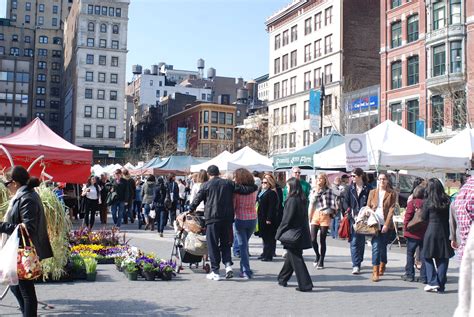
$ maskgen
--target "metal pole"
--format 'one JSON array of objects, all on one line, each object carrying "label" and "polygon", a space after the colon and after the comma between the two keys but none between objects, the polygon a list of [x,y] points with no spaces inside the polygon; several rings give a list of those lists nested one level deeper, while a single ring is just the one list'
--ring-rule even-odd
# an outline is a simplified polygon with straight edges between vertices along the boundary
[{"label": "metal pole", "polygon": [[321,81],[320,96],[320,138],[324,137],[323,136],[323,126],[324,108],[325,91],[324,82],[324,73],[322,73]]}]

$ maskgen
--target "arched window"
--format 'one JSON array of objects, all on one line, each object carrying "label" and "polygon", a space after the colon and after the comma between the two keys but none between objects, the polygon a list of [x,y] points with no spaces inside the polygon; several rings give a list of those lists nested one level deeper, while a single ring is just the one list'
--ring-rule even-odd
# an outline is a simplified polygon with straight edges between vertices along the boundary
[{"label": "arched window", "polygon": [[100,32],[105,33],[107,32],[107,25],[103,23],[103,24],[100,25]]},{"label": "arched window", "polygon": [[113,25],[113,34],[119,34],[119,26],[117,25]]},{"label": "arched window", "polygon": [[95,28],[95,24],[93,22],[89,22],[88,25],[88,31],[89,31],[93,32]]}]

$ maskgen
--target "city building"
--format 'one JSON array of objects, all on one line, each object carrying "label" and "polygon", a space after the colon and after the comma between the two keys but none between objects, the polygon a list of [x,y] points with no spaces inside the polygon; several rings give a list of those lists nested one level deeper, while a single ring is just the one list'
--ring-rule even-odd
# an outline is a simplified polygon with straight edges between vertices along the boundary
[{"label": "city building", "polygon": [[[271,146],[270,155],[288,152],[307,145],[334,129],[344,133],[342,127],[347,115],[342,102],[343,92],[356,90],[378,84],[380,80],[379,38],[380,34],[380,0],[356,0],[352,1],[334,0],[294,0],[290,4],[268,18],[266,24],[270,44],[268,90],[269,134]],[[325,92],[321,108],[322,125],[318,129],[310,128],[310,90]]]},{"label": "city building", "polygon": [[429,0],[392,0],[381,2],[381,104],[380,115],[381,121],[391,120],[411,131],[436,143],[442,142],[474,121],[474,61],[468,58],[467,52],[474,50],[474,2],[465,0],[443,0],[439,1]]},{"label": "city building", "polygon": [[63,84],[64,116],[64,137],[77,145],[93,149],[97,151],[113,151],[115,155],[124,145],[125,96],[127,40],[129,0],[76,0],[73,5],[65,24],[64,49],[64,58],[65,80]]},{"label": "city building", "polygon": [[[28,90],[24,90],[26,82],[26,77],[22,75],[23,85],[21,95],[28,95],[28,99],[23,96],[21,100],[22,106],[27,105],[27,112],[23,109],[19,111],[9,120],[11,112],[1,112],[6,113],[3,128],[0,121],[0,134],[7,134],[24,125],[35,117],[40,117],[54,132],[61,133],[61,83],[63,79],[62,69],[63,63],[63,30],[64,22],[68,15],[73,1],[69,0],[46,1],[42,0],[7,0],[6,16],[10,23],[3,22],[0,26],[0,52],[3,60],[30,60],[31,64],[28,68]],[[21,72],[25,70],[25,66],[20,66]],[[3,45],[6,41],[11,41],[7,46]],[[20,113],[23,117],[17,117]]]},{"label": "city building", "polygon": [[380,123],[379,119],[380,84],[353,91],[343,93],[343,103],[347,119],[340,124],[345,125],[343,129],[347,134],[357,134],[365,132],[376,126]]},{"label": "city building", "polygon": [[212,157],[216,156],[225,150],[233,153],[235,146],[235,139],[234,130],[236,125],[243,123],[245,110],[245,106],[239,109],[238,105],[223,104],[201,103],[169,116],[167,120],[168,126],[168,130],[172,139],[177,141],[177,136],[178,128],[187,128],[186,141],[187,153],[195,156],[206,157]]}]

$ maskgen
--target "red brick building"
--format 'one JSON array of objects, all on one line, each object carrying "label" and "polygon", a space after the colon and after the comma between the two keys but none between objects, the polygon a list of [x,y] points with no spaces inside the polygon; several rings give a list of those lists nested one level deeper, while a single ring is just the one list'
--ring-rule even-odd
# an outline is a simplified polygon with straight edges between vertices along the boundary
[{"label": "red brick building", "polygon": [[381,0],[381,100],[380,115],[381,121],[392,120],[411,131],[423,136],[436,143],[442,142],[474,121],[474,58],[468,56],[467,52],[474,50],[474,2],[465,0]]}]

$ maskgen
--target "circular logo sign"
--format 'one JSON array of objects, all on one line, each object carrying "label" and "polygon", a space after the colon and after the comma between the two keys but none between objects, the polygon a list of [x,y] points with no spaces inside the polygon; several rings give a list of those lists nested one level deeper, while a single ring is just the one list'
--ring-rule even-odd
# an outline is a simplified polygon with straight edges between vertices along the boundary
[{"label": "circular logo sign", "polygon": [[349,148],[352,152],[356,154],[360,152],[362,150],[363,146],[362,142],[358,139],[356,138],[354,138],[349,141]]}]

